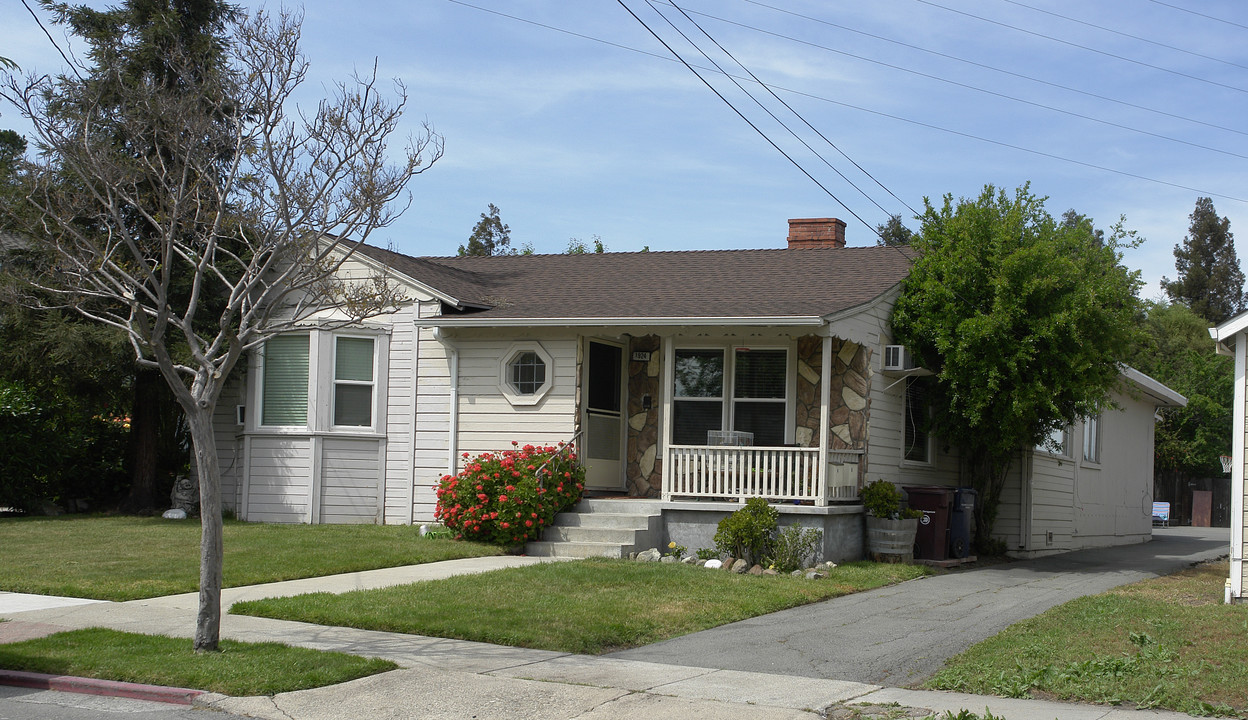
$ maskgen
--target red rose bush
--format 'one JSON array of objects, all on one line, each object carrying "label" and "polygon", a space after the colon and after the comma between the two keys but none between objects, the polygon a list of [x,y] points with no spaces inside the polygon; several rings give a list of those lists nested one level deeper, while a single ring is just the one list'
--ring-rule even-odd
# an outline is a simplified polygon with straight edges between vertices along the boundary
[{"label": "red rose bush", "polygon": [[577,462],[573,446],[561,443],[557,446],[522,446],[513,441],[513,449],[498,453],[485,453],[473,459],[465,452],[466,466],[457,476],[444,475],[436,489],[437,501],[435,517],[459,538],[511,546],[538,539],[543,529],[551,524],[556,514],[576,503],[583,492],[584,470]]}]

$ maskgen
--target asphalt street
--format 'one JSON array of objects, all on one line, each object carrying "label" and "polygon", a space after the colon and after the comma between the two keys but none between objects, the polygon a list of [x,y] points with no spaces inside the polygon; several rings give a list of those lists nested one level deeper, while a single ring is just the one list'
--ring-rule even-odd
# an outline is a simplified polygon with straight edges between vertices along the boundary
[{"label": "asphalt street", "polygon": [[1072,599],[1174,571],[1190,564],[1226,555],[1229,545],[1228,528],[1155,528],[1152,543],[1081,551],[1032,560],[1004,563],[976,569],[961,570],[746,620],[639,648],[614,653],[608,657],[674,665],[709,667],[907,687],[931,677],[950,657],[1016,623]]}]

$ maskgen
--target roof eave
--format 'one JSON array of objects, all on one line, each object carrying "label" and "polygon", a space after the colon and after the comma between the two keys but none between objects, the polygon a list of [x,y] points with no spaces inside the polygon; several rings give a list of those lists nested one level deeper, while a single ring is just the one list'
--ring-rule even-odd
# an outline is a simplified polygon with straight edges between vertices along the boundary
[{"label": "roof eave", "polygon": [[1185,407],[1188,401],[1186,397],[1155,379],[1129,366],[1120,365],[1120,372],[1124,377],[1143,392],[1143,394],[1151,398],[1158,407]]},{"label": "roof eave", "polygon": [[548,327],[661,326],[665,327],[699,325],[710,326],[818,327],[824,324],[824,319],[819,316],[716,317],[582,317],[576,318],[554,317],[531,318],[517,317],[474,317],[438,317],[422,319],[422,324],[434,327]]}]

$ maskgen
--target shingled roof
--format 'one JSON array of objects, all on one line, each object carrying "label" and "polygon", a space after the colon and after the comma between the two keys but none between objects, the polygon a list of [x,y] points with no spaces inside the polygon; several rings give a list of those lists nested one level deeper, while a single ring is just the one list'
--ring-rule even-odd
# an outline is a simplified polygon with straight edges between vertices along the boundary
[{"label": "shingled roof", "polygon": [[612,322],[693,319],[727,319],[773,321],[780,319],[826,317],[870,302],[898,284],[907,275],[912,261],[908,251],[890,247],[823,248],[617,253],[566,255],[520,255],[485,257],[413,257],[369,246],[360,246],[358,251],[452,300],[448,303],[465,314],[455,316],[465,323],[539,321]]}]

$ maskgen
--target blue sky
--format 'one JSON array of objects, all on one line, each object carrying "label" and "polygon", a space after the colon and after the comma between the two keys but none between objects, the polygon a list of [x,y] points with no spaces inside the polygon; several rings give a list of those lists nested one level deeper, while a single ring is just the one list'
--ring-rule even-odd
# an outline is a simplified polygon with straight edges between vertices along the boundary
[{"label": "blue sky", "polygon": [[[1211,196],[1219,214],[1230,218],[1241,260],[1248,252],[1248,8],[1235,0],[828,0],[683,0],[678,4],[723,50],[670,5],[631,0],[625,3],[828,191],[806,176],[682,64],[616,0],[410,0],[406,2],[307,2],[303,7],[304,51],[313,65],[303,99],[310,103],[334,81],[377,62],[379,75],[405,81],[412,132],[426,119],[446,140],[446,156],[411,184],[412,206],[378,241],[416,255],[454,255],[490,202],[498,206],[515,245],[530,244],[539,252],[561,252],[572,238],[600,237],[613,251],[783,247],[789,217],[841,217],[851,245],[874,244],[872,227],[898,212],[915,228],[909,207],[921,211],[923,198],[975,196],[987,182],[1012,190],[1028,180],[1055,216],[1072,207],[1107,228],[1120,216],[1147,241],[1125,259],[1147,282],[1143,296],[1156,297],[1160,276],[1175,276],[1172,249],[1184,236],[1197,196]],[[0,52],[27,70],[57,71],[63,61],[21,2],[0,5]],[[660,10],[801,137],[796,139],[723,76],[664,20]],[[83,47],[49,24],[52,37],[69,52]],[[3,107],[0,126],[24,130],[20,117]],[[772,88],[794,113],[748,79],[750,72]]]}]

